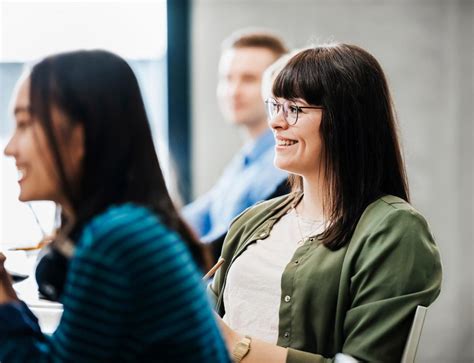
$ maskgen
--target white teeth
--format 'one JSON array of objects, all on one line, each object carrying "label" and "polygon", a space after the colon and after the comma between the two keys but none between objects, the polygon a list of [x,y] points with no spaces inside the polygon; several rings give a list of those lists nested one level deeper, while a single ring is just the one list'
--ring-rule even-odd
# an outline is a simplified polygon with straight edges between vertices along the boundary
[{"label": "white teeth", "polygon": [[19,181],[23,179],[26,175],[26,171],[23,169],[19,169],[17,170],[18,178],[17,180]]},{"label": "white teeth", "polygon": [[278,140],[278,146],[289,146],[293,145],[297,143],[297,141],[289,140]]}]

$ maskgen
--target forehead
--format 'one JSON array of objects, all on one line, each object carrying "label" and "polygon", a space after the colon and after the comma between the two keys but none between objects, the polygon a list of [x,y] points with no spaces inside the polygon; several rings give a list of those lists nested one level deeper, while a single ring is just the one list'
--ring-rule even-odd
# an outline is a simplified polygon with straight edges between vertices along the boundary
[{"label": "forehead", "polygon": [[232,74],[250,74],[261,75],[266,68],[275,61],[276,58],[273,52],[266,48],[254,47],[244,47],[240,48],[232,48],[224,51],[220,58],[219,67],[219,72],[221,75]]},{"label": "forehead", "polygon": [[12,101],[13,111],[14,115],[20,114],[24,112],[30,112],[30,106],[29,93],[30,85],[29,78],[26,78],[19,81],[17,85],[13,94]]}]

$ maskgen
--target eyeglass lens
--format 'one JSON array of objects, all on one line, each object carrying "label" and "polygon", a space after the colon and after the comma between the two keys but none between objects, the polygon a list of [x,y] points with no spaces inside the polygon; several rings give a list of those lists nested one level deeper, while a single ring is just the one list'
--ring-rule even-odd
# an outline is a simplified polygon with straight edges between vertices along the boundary
[{"label": "eyeglass lens", "polygon": [[287,123],[291,125],[295,124],[298,118],[298,109],[297,105],[291,102],[287,101],[285,103],[281,104],[273,100],[267,100],[266,103],[267,109],[267,113],[270,119],[274,119],[277,116],[281,109],[283,109],[283,115]]}]

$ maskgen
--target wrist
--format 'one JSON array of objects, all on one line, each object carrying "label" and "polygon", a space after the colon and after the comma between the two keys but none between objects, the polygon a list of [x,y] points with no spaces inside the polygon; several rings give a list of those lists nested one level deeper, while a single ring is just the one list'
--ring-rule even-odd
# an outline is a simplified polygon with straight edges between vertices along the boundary
[{"label": "wrist", "polygon": [[238,340],[231,351],[231,355],[234,363],[236,363],[241,362],[244,357],[247,356],[251,349],[251,345],[252,339],[250,336],[245,336]]},{"label": "wrist", "polygon": [[229,351],[231,354],[234,349],[236,345],[244,336],[239,334],[238,333],[234,331],[229,329],[224,335],[224,336],[228,351]]}]

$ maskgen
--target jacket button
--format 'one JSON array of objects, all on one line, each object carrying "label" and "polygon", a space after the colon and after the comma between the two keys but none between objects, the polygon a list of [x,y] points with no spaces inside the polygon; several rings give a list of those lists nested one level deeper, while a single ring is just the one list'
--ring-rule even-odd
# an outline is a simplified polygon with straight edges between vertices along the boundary
[{"label": "jacket button", "polygon": [[288,303],[289,302],[291,301],[291,297],[288,295],[286,295],[284,299],[284,301]]},{"label": "jacket button", "polygon": [[285,338],[289,338],[290,335],[289,332],[285,332],[284,335]]},{"label": "jacket button", "polygon": [[298,259],[294,261],[295,264],[299,264],[299,260]]}]

